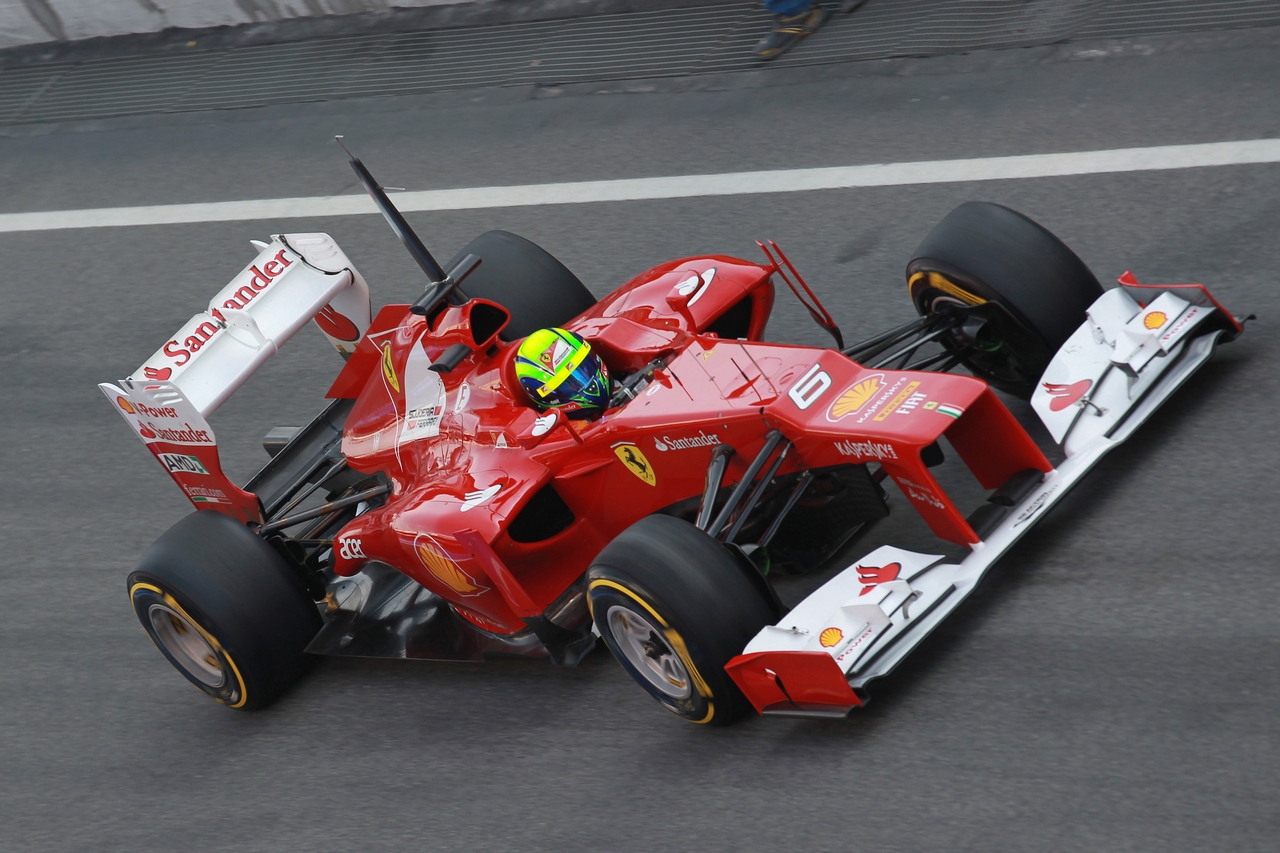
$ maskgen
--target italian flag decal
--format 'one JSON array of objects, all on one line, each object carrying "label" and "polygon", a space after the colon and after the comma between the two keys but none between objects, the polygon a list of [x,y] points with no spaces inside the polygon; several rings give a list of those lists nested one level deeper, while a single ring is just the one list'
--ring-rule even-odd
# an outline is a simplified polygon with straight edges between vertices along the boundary
[{"label": "italian flag decal", "polygon": [[962,408],[946,404],[938,404],[936,411],[941,414],[957,419],[963,414],[964,409]]}]

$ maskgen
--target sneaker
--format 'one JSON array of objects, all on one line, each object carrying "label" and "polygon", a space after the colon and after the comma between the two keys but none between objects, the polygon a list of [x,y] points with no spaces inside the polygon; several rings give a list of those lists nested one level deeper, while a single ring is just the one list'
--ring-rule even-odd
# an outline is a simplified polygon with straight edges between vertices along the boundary
[{"label": "sneaker", "polygon": [[827,19],[829,13],[818,5],[809,10],[789,16],[776,15],[773,28],[754,48],[755,55],[762,60],[770,60],[784,53],[796,44],[804,37],[817,31]]}]

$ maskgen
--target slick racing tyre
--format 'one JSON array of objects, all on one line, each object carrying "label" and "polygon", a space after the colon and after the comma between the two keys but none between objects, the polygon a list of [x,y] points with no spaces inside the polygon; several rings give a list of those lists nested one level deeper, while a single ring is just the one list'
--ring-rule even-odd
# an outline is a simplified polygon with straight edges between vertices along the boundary
[{"label": "slick racing tyre", "polygon": [[199,511],[188,515],[163,534],[142,556],[137,570],[128,576],[128,591],[135,613],[158,648],[190,682],[216,700],[235,709],[256,710],[268,705],[307,670],[310,660],[302,651],[323,625],[317,609],[299,577],[270,545],[238,521],[215,511]]},{"label": "slick racing tyre", "polygon": [[511,321],[499,336],[508,342],[524,337],[539,329],[560,326],[594,305],[597,300],[573,273],[545,250],[528,240],[505,231],[493,230],[479,235],[464,247],[444,269],[451,269],[468,254],[476,254],[483,262],[467,279],[462,289],[467,297],[488,299],[505,307],[511,313]]},{"label": "slick racing tyre", "polygon": [[968,320],[940,340],[946,348],[960,355],[971,372],[1004,391],[1027,399],[1055,353],[1086,318],[1086,309],[1104,292],[1090,270],[1065,244],[1035,221],[1009,208],[987,202],[966,202],[942,219],[923,240],[906,270],[912,301],[921,316],[962,310],[968,313]]},{"label": "slick racing tyre", "polygon": [[780,618],[774,606],[747,572],[754,572],[723,545],[690,523],[670,516],[656,515],[640,520],[617,537],[598,555],[588,571],[588,602],[596,628],[620,664],[658,702],[684,719],[700,724],[728,724],[752,707],[723,668],[765,626]]}]

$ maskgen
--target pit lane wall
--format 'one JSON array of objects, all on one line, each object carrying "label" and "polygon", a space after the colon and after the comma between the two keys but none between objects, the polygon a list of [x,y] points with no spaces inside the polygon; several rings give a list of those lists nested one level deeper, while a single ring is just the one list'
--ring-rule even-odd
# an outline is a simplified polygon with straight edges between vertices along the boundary
[{"label": "pit lane wall", "polygon": [[469,0],[0,0],[0,49],[24,45],[73,41],[99,37],[158,32],[170,28],[200,29],[336,15],[389,11],[398,8],[416,8],[458,4]]}]

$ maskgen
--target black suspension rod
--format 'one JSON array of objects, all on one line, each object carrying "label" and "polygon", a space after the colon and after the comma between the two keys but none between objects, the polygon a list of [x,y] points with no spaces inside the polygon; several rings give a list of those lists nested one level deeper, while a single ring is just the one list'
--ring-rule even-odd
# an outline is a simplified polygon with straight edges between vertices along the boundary
[{"label": "black suspension rod", "polygon": [[715,498],[722,482],[729,458],[733,455],[734,451],[730,445],[720,444],[713,448],[711,462],[708,467],[702,500],[700,504],[696,522],[698,528],[705,531],[710,522],[714,507]]},{"label": "black suspension rod", "polygon": [[269,518],[276,514],[281,506],[285,505],[307,482],[321,467],[330,461],[327,451],[322,453],[297,475],[272,503],[264,508],[265,516]]},{"label": "black suspension rod", "polygon": [[289,503],[272,515],[283,515],[293,510],[320,487],[325,481],[346,467],[346,461],[345,457],[338,460],[313,483],[302,489]]},{"label": "black suspension rod", "polygon": [[724,528],[758,474],[783,438],[779,430],[771,430],[767,435],[764,445],[734,489],[725,505],[707,530],[714,538]]},{"label": "black suspension rod", "polygon": [[345,508],[387,493],[391,490],[391,485],[381,485],[350,496],[332,501],[315,508],[298,513],[292,516],[273,521],[258,528],[258,534],[263,535]]},{"label": "black suspension rod", "polygon": [[951,330],[956,322],[951,321],[902,348],[868,366],[876,368],[884,367],[905,355],[908,356],[922,345],[931,341]]},{"label": "black suspension rod", "polygon": [[870,348],[890,341],[899,339],[927,325],[934,318],[926,316],[909,322],[893,329],[852,345],[842,350],[842,354],[852,357]]},{"label": "black suspension rod", "polygon": [[811,470],[806,470],[801,476],[791,494],[777,516],[758,542],[758,548],[766,548],[778,531],[786,517],[800,499],[815,477]]},{"label": "black suspension rod", "polygon": [[777,473],[793,445],[786,441],[768,470],[760,480],[755,489],[745,503],[729,530],[724,540],[727,545],[733,543],[744,525],[748,517],[757,505],[766,489]]},{"label": "black suspension rod", "polygon": [[[915,363],[907,366],[904,370],[923,370],[937,363],[953,357],[959,359],[951,350],[945,350],[934,355],[926,357]],[[944,372],[950,368],[945,368],[940,372]]]}]

